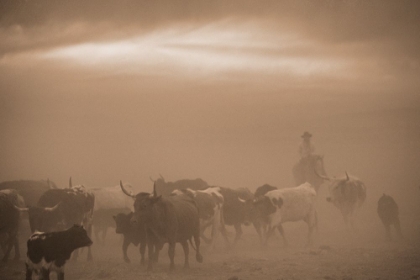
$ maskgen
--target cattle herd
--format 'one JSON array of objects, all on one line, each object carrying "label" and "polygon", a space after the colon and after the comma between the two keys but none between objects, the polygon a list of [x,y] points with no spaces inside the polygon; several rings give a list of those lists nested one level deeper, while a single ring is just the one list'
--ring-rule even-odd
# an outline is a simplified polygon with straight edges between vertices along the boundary
[{"label": "cattle herd", "polygon": [[[92,232],[95,236],[95,242],[103,244],[108,228],[113,227],[117,233],[123,235],[122,254],[124,262],[131,262],[126,252],[130,243],[139,246],[142,264],[146,262],[145,252],[147,247],[147,269],[152,270],[159,257],[160,250],[167,244],[171,271],[174,267],[175,243],[181,243],[184,253],[184,267],[189,268],[189,254],[191,245],[197,262],[204,262],[200,247],[202,241],[213,248],[219,236],[223,236],[223,241],[227,248],[235,246],[242,234],[242,225],[252,224],[258,234],[261,246],[266,246],[274,231],[278,230],[287,246],[287,238],[282,224],[286,222],[303,221],[308,225],[308,246],[313,245],[313,233],[318,225],[318,216],[316,206],[317,191],[323,182],[328,182],[329,194],[328,200],[340,211],[348,228],[354,228],[354,213],[366,200],[366,188],[362,181],[346,173],[343,178],[332,178],[327,176],[323,167],[323,157],[315,155],[310,159],[297,165],[293,169],[296,186],[288,188],[279,188],[265,184],[258,187],[254,193],[245,188],[234,189],[209,185],[201,179],[166,182],[162,176],[153,182],[153,189],[149,192],[133,193],[131,186],[120,181],[119,185],[113,187],[89,189],[82,185],[73,185],[70,177],[68,188],[59,188],[51,181],[33,181],[25,180],[0,183],[0,240],[3,253],[2,262],[7,261],[13,248],[15,261],[20,258],[18,234],[27,223],[30,232],[27,242],[26,279],[32,279],[32,273],[49,280],[49,272],[56,272],[58,279],[64,279],[64,265],[69,258],[77,259],[80,248],[87,247],[87,261],[94,260],[90,249]],[[391,239],[390,227],[394,225],[397,237],[402,238],[397,204],[391,196],[384,194],[378,201],[377,213],[384,226],[387,238]],[[234,226],[236,236],[231,241],[227,233],[226,226]]]}]

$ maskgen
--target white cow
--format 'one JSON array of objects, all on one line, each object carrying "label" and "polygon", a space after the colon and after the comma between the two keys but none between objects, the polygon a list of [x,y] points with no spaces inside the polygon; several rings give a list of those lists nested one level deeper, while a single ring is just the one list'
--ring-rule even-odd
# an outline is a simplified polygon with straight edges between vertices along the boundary
[{"label": "white cow", "polygon": [[319,176],[326,180],[330,181],[329,188],[329,192],[330,196],[327,197],[327,201],[333,203],[340,211],[347,226],[350,226],[353,230],[355,229],[354,222],[354,214],[357,209],[363,204],[366,198],[366,188],[363,182],[357,178],[353,176],[349,176],[346,171],[346,177],[342,178],[331,178],[324,176]]},{"label": "white cow", "polygon": [[[210,248],[214,249],[215,243],[219,230],[221,230],[223,235],[227,238],[225,235],[222,210],[224,201],[224,199],[220,192],[220,187],[211,187],[204,190],[193,190],[188,188],[181,190],[174,190],[171,194],[177,195],[181,194],[185,194],[189,195],[193,197],[196,203],[199,210],[200,224],[201,232],[201,236],[206,242],[210,243]],[[211,239],[209,239],[204,236],[204,232],[208,227],[212,227],[211,235]]]},{"label": "white cow", "polygon": [[265,242],[266,243],[276,227],[277,227],[284,239],[285,245],[288,243],[283,229],[282,224],[286,222],[291,222],[303,220],[308,224],[309,232],[307,245],[310,246],[313,242],[312,237],[313,231],[317,223],[317,218],[315,206],[316,196],[315,188],[309,183],[305,183],[297,187],[268,191],[266,194],[255,199],[254,203],[255,211],[258,211],[259,215],[258,216],[263,218],[268,224],[268,230]]}]

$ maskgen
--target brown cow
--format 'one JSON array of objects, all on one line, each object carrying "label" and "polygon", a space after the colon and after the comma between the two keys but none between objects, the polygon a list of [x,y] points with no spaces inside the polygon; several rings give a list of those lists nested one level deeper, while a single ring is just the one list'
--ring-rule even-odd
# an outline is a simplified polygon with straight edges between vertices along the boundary
[{"label": "brown cow", "polygon": [[198,210],[195,202],[190,196],[182,195],[164,197],[156,195],[155,187],[153,194],[145,193],[141,193],[134,195],[124,189],[122,182],[119,182],[123,192],[135,199],[134,206],[134,213],[133,222],[145,222],[148,242],[148,258],[149,256],[148,270],[152,270],[153,263],[156,259],[157,252],[165,242],[169,244],[168,254],[170,259],[170,270],[174,269],[175,244],[180,242],[183,247],[185,258],[184,267],[189,268],[189,247],[188,242],[193,236],[196,248],[196,260],[201,263],[203,259],[200,253],[200,226]]}]

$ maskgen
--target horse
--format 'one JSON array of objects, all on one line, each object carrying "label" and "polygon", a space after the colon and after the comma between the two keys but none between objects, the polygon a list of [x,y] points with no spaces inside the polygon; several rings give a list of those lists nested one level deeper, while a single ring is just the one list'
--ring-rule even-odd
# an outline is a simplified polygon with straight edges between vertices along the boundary
[{"label": "horse", "polygon": [[314,187],[316,192],[318,193],[318,190],[324,180],[319,176],[317,174],[324,176],[327,176],[324,168],[323,155],[318,155],[314,154],[302,159],[294,165],[292,170],[296,186],[298,186],[306,182],[310,183]]}]

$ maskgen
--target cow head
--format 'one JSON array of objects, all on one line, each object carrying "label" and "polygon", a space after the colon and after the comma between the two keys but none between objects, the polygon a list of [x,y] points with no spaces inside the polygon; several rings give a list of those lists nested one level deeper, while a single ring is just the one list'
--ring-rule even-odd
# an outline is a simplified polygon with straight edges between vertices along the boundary
[{"label": "cow head", "polygon": [[329,202],[333,202],[339,197],[343,195],[344,195],[345,189],[347,184],[350,180],[350,178],[347,172],[345,172],[346,176],[345,178],[330,178],[322,175],[316,174],[325,180],[329,181],[330,182],[329,186],[329,190],[330,196],[325,199]]},{"label": "cow head", "polygon": [[62,228],[63,220],[64,218],[61,209],[61,203],[57,203],[54,207],[42,207],[36,206],[27,208],[29,219],[30,227],[32,232],[38,231],[45,232],[49,232],[58,230]]},{"label": "cow head", "polygon": [[283,200],[281,197],[277,198],[271,198],[267,196],[263,195],[258,197],[254,199],[253,204],[253,216],[254,220],[259,220],[261,219],[266,220],[268,216],[276,212],[279,207],[280,209],[283,204]]},{"label": "cow head", "polygon": [[134,213],[132,212],[128,213],[130,214],[120,213],[113,217],[116,223],[116,233],[118,234],[122,234],[127,233],[131,231],[131,218],[133,217]]},{"label": "cow head", "polygon": [[153,205],[161,199],[161,196],[157,196],[155,186],[154,184],[153,196],[149,193],[141,192],[135,195],[130,191],[126,190],[126,189],[120,180],[120,186],[123,192],[128,196],[132,197],[134,200],[134,214],[131,219],[131,224],[135,225],[142,221],[147,217],[151,216]]},{"label": "cow head", "polygon": [[76,225],[75,223],[75,225],[66,231],[69,235],[70,239],[69,242],[71,247],[75,249],[92,245],[93,243],[91,239],[89,237],[85,229],[80,225]]},{"label": "cow head", "polygon": [[243,199],[239,197],[238,196],[239,206],[240,208],[244,218],[244,224],[247,225],[253,221],[254,213],[253,198],[249,198]]}]

